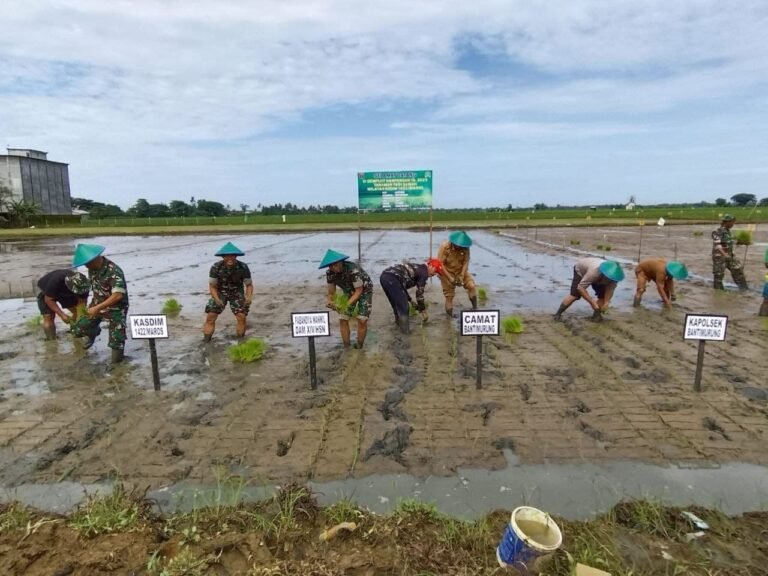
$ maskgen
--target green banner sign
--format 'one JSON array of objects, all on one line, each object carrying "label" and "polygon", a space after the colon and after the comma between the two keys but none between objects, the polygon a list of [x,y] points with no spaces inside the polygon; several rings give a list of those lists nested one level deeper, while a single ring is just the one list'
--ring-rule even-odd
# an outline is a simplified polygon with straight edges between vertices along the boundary
[{"label": "green banner sign", "polygon": [[413,210],[428,209],[432,207],[432,170],[426,171],[369,172],[358,172],[358,206],[360,210]]}]

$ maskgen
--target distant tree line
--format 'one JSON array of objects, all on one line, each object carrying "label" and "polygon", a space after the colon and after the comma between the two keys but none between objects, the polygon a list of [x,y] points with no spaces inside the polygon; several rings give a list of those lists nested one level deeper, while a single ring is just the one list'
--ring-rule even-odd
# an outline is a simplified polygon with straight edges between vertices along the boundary
[{"label": "distant tree line", "polygon": [[[114,204],[107,204],[83,198],[72,198],[72,206],[87,212],[94,218],[123,217],[145,218],[160,217],[216,217],[251,214],[256,215],[338,214],[352,214],[358,211],[356,206],[341,207],[334,205],[321,205],[299,206],[293,203],[265,205],[259,203],[253,208],[247,204],[241,204],[236,208],[214,201],[191,198],[188,202],[174,199],[168,203],[152,203],[142,198],[138,199],[129,209],[125,210]],[[576,209],[625,209],[625,204],[603,204],[590,206],[562,205],[549,206],[544,203],[537,203],[532,207],[513,207],[511,203],[504,207],[484,207],[448,209],[435,209],[441,212],[511,212],[521,210]],[[730,202],[724,198],[717,198],[714,203],[704,201],[696,203],[673,204],[669,203],[653,205],[657,207],[709,207],[746,206],[754,205],[768,206],[768,197],[758,200],[754,194],[736,194],[730,198]]]}]

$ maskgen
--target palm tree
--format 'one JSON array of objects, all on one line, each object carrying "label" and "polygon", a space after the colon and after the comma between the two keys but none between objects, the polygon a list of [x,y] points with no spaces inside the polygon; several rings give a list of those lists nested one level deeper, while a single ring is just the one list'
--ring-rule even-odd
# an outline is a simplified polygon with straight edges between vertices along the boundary
[{"label": "palm tree", "polygon": [[20,227],[27,227],[31,217],[39,214],[40,210],[39,206],[34,201],[28,202],[25,200],[12,200],[9,204],[8,214],[12,222]]}]

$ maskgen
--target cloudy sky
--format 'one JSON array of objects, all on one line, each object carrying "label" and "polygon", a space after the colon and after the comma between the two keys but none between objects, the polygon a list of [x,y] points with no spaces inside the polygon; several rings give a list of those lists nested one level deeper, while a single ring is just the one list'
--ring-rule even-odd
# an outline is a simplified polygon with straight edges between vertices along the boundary
[{"label": "cloudy sky", "polygon": [[357,205],[357,171],[434,169],[435,207],[623,202],[634,194],[640,203],[701,201],[745,192],[768,197],[768,1],[660,0],[465,1],[259,0],[5,0],[0,15],[0,145],[46,150],[50,159],[69,163],[73,195],[129,207],[139,196],[155,202],[206,198],[233,205],[283,202]]}]

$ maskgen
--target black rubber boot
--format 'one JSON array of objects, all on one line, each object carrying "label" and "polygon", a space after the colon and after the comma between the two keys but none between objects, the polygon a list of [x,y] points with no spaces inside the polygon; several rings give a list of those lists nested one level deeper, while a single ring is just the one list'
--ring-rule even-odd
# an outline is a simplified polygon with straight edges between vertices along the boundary
[{"label": "black rubber boot", "polygon": [[83,349],[88,349],[94,345],[97,335],[89,335],[86,340],[83,344]]},{"label": "black rubber boot", "polygon": [[633,300],[633,307],[639,307],[641,302],[641,300],[639,297],[635,297]]},{"label": "black rubber boot", "polygon": [[472,305],[472,308],[476,310],[478,307],[478,300],[476,296],[472,297],[470,297],[470,301]]},{"label": "black rubber boot", "polygon": [[714,281],[713,288],[716,290],[724,290],[724,286],[722,280],[718,281]]},{"label": "black rubber boot", "polygon": [[45,340],[55,340],[56,338],[56,330],[54,326],[49,326],[51,327],[45,327],[43,328],[45,337]]},{"label": "black rubber boot", "polygon": [[405,316],[398,317],[398,326],[402,334],[410,334],[410,325],[409,318]]},{"label": "black rubber boot", "polygon": [[124,349],[120,348],[116,349],[111,349],[111,360],[112,364],[116,364],[122,362],[124,358]]},{"label": "black rubber boot", "polygon": [[562,321],[562,314],[567,308],[567,307],[561,304],[556,313],[554,314],[553,319],[556,321]]}]

